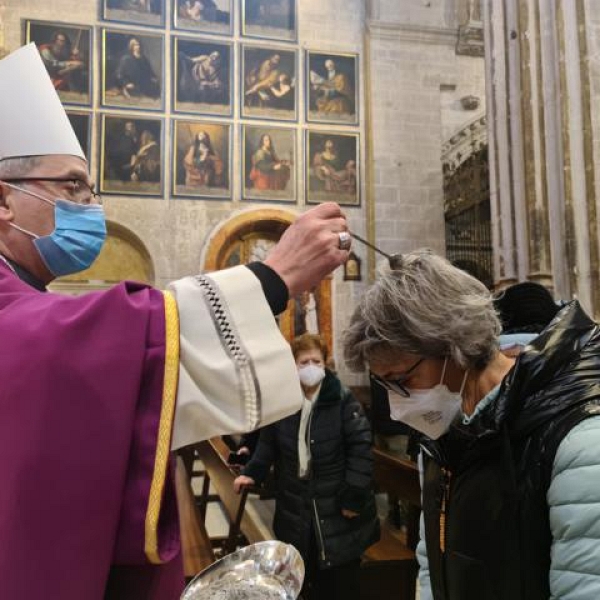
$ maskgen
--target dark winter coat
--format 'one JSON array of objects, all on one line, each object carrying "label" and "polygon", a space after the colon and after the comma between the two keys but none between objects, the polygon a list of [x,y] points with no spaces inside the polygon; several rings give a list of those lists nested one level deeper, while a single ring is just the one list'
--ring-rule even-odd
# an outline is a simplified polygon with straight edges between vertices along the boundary
[{"label": "dark winter coat", "polygon": [[[300,420],[300,412],[269,426],[262,430],[255,454],[244,470],[244,474],[261,484],[274,463],[277,483],[276,509],[273,529],[278,539],[294,545],[305,559],[308,555],[312,527],[319,549],[319,563],[322,568],[332,567],[360,557],[364,550],[379,539],[379,525],[372,486],[371,429],[360,405],[331,372],[327,371],[307,429],[312,458],[310,478],[298,479],[298,435]],[[350,519],[342,516],[342,508],[358,512],[360,516]]]},{"label": "dark winter coat", "polygon": [[581,309],[576,301],[562,310],[550,326],[531,343],[502,382],[497,398],[475,415],[469,424],[455,423],[448,434],[437,441],[424,443],[424,503],[425,535],[431,585],[434,600],[547,600],[551,595],[549,583],[552,538],[547,495],[557,449],[568,433],[584,420],[598,415],[600,408],[600,329]]}]

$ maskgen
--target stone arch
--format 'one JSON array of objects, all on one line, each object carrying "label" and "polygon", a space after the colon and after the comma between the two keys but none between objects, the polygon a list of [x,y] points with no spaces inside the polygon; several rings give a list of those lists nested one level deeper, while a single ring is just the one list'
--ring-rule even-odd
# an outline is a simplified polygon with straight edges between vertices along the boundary
[{"label": "stone arch", "polygon": [[[250,246],[258,240],[264,240],[273,245],[297,216],[294,212],[273,208],[259,208],[242,212],[221,223],[210,236],[205,249],[203,261],[203,271],[209,272],[257,259],[262,260],[262,256],[248,256],[248,252],[243,251],[243,246]],[[279,325],[284,336],[289,340],[306,331],[320,333],[332,350],[331,278],[327,278],[315,289],[298,297],[290,298],[287,309],[279,316]],[[242,248],[241,252],[234,253],[235,248]],[[263,244],[263,250],[269,246]]]},{"label": "stone arch", "polygon": [[204,271],[212,271],[225,268],[227,255],[233,245],[245,237],[252,234],[265,234],[275,240],[279,239],[287,227],[292,223],[296,216],[294,212],[272,208],[263,208],[261,209],[251,209],[238,214],[219,224],[209,237],[202,262]]},{"label": "stone arch", "polygon": [[155,281],[155,270],[151,256],[145,245],[139,237],[129,229],[118,223],[111,221],[107,221],[107,238],[99,257],[89,269],[57,280],[50,287],[55,291],[76,294],[98,289],[104,289],[124,280],[131,280],[153,285]]}]

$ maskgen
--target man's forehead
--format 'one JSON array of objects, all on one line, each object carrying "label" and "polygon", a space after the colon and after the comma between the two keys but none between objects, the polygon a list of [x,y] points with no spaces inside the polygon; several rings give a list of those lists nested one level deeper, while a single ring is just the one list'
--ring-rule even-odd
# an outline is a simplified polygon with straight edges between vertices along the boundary
[{"label": "man's forehead", "polygon": [[79,157],[68,155],[46,155],[40,157],[38,162],[34,168],[27,174],[30,177],[71,177],[83,179],[89,179],[88,163]]}]

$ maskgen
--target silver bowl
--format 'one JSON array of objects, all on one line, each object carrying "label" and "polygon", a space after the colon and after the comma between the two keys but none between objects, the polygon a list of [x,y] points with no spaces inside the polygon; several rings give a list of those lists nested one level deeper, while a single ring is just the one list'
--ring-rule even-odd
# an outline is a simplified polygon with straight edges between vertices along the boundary
[{"label": "silver bowl", "polygon": [[298,551],[291,545],[276,541],[266,541],[247,546],[222,558],[198,574],[189,584],[181,596],[181,600],[296,600],[300,592],[304,577],[304,563]]}]

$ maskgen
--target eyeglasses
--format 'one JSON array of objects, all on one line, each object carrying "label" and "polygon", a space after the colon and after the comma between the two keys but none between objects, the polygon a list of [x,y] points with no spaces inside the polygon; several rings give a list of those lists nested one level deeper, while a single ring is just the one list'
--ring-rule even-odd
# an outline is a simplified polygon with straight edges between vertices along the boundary
[{"label": "eyeglasses", "polygon": [[410,397],[410,392],[404,384],[415,370],[426,358],[421,358],[404,373],[397,378],[392,380],[383,379],[372,373],[370,375],[371,379],[386,389],[407,398]]},{"label": "eyeglasses", "polygon": [[65,177],[17,177],[15,178],[2,179],[8,183],[23,182],[58,182],[70,184],[70,188],[68,191],[71,197],[70,200],[79,204],[89,204],[93,201],[101,205],[102,199],[99,193],[95,190],[94,186],[89,184],[82,179]]}]

